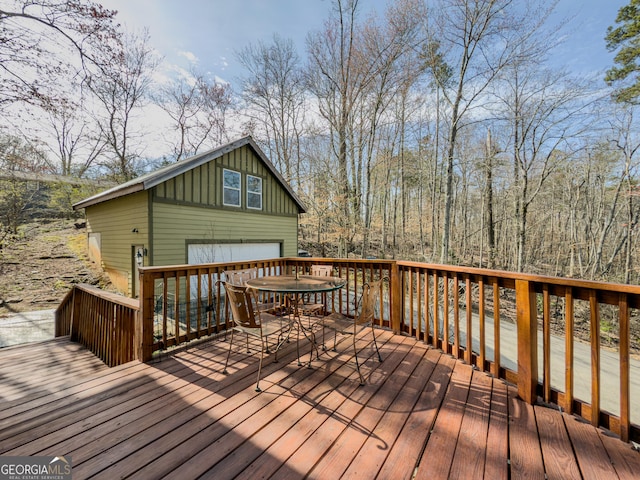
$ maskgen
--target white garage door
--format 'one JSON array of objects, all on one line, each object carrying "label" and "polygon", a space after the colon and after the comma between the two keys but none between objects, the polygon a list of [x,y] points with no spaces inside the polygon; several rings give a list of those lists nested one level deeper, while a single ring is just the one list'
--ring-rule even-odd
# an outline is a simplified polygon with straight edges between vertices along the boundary
[{"label": "white garage door", "polygon": [[280,258],[280,243],[226,243],[224,244],[192,244],[188,246],[188,264],[196,264],[220,262],[228,262],[258,260],[276,258]]}]

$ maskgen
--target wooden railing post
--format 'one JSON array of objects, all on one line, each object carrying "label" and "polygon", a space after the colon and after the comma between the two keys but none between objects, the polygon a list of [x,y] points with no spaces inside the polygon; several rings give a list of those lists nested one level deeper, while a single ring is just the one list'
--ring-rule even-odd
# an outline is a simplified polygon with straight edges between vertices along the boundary
[{"label": "wooden railing post", "polygon": [[135,341],[136,357],[139,361],[146,362],[151,360],[153,352],[153,326],[154,304],[154,281],[153,276],[149,274],[145,275],[144,271],[140,267],[139,283],[140,287],[139,302],[140,307],[137,317],[135,332]]},{"label": "wooden railing post", "polygon": [[75,286],[73,289],[71,307],[70,318],[69,333],[71,341],[78,341],[79,337],[79,328],[80,321],[79,317],[80,313],[80,302],[82,294]]},{"label": "wooden railing post", "polygon": [[537,399],[538,370],[537,359],[537,313],[536,294],[533,283],[529,281],[516,279],[515,283],[516,295],[516,304],[518,360],[518,394],[521,399],[531,404],[535,403]]},{"label": "wooden railing post", "polygon": [[398,264],[394,261],[391,267],[390,289],[391,299],[391,310],[390,308],[391,316],[391,328],[395,334],[401,333],[402,317],[403,313],[402,304],[404,300],[402,293],[402,280],[400,270]]},{"label": "wooden railing post", "polygon": [[621,293],[619,299],[619,329],[620,347],[619,351],[620,358],[619,362],[620,374],[620,436],[623,441],[628,442],[630,438],[631,425],[630,422],[630,342],[630,320],[628,298],[627,294]]}]

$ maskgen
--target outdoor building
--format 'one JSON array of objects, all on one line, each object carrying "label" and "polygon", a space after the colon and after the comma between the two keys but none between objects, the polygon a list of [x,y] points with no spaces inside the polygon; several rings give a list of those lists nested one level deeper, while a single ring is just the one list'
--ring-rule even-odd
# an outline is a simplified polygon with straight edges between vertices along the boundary
[{"label": "outdoor building", "polygon": [[89,257],[100,264],[118,290],[127,295],[137,297],[137,268],[142,266],[193,264],[263,259],[297,255],[298,214],[306,212],[303,204],[251,137],[247,136],[210,151],[185,159],[105,191],[75,204],[74,209],[86,209]]}]

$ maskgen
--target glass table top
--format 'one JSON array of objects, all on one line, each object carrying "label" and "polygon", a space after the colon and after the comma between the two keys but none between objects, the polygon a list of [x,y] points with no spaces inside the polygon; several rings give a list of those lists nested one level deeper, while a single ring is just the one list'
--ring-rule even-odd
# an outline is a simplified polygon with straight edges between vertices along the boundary
[{"label": "glass table top", "polygon": [[305,275],[281,275],[279,276],[268,276],[251,279],[246,282],[247,286],[257,290],[285,293],[301,293],[324,292],[336,290],[343,287],[347,282],[339,277],[320,277]]}]

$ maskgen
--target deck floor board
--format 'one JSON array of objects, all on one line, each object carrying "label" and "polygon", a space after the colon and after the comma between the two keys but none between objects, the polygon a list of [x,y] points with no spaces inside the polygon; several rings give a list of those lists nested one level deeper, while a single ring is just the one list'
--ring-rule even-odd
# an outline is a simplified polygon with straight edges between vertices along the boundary
[{"label": "deck floor board", "polygon": [[[110,369],[82,347],[65,338],[28,346],[0,349],[0,455],[64,455],[72,458],[74,479],[149,478],[359,478],[478,478],[484,471],[484,478],[636,478],[640,467],[640,454],[612,435],[568,414],[541,405],[529,406],[518,399],[515,388],[413,338],[381,330],[377,333],[384,362],[377,362],[367,334],[358,335],[367,383],[360,387],[350,339],[340,342],[337,352],[320,350],[320,358],[313,357],[312,368],[298,365],[294,338],[279,354],[278,363],[266,356],[261,382],[262,393],[254,392],[258,363],[255,350],[233,349],[227,375],[222,373],[229,345],[223,336],[162,355],[147,364],[133,362]],[[301,341],[303,360],[309,359],[309,343]]]}]

